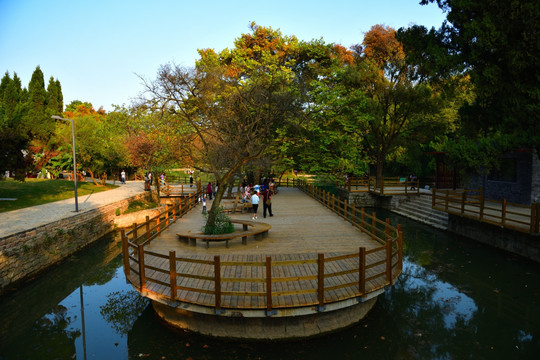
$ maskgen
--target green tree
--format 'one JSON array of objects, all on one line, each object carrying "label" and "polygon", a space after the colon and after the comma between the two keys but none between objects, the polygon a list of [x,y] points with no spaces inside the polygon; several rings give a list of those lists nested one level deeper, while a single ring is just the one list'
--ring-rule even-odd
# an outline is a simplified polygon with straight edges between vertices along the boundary
[{"label": "green tree", "polygon": [[440,131],[449,125],[440,111],[443,104],[441,99],[442,89],[435,87],[431,84],[418,78],[415,67],[406,61],[403,48],[396,38],[394,29],[375,24],[365,36],[363,44],[354,46],[356,57],[356,64],[348,72],[345,84],[350,89],[360,90],[366,97],[365,112],[356,106],[360,95],[352,91],[351,104],[345,107],[351,116],[358,118],[356,131],[362,136],[362,142],[371,160],[376,166],[377,185],[381,186],[384,165],[386,161],[394,158],[403,152],[407,143],[425,141],[426,135]]},{"label": "green tree", "polygon": [[[124,134],[114,124],[107,121],[107,113],[102,109],[94,110],[91,104],[78,101],[74,101],[66,107],[65,117],[74,120],[75,127],[76,147],[76,153],[79,170],[86,170],[91,176],[94,183],[98,185],[96,175],[100,176],[102,182],[106,179],[107,175],[117,169],[124,160],[125,152],[123,145],[123,138]],[[72,154],[71,124],[67,122],[61,122],[59,133],[63,140],[64,147],[63,148],[66,154]]]},{"label": "green tree", "polygon": [[51,116],[56,115],[63,113],[63,97],[61,91],[60,82],[52,77],[50,77],[49,82],[47,89],[47,105],[46,103],[47,114]]},{"label": "green tree", "polygon": [[0,82],[0,171],[1,173],[0,178],[4,176],[5,171],[14,171],[16,180],[24,180],[27,171],[31,161],[31,157],[26,150],[28,149],[29,139],[22,122],[24,107],[21,101],[22,92],[20,79],[15,73],[12,80],[7,72]]},{"label": "green tree", "polygon": [[218,53],[211,49],[199,50],[200,58],[195,69],[187,70],[178,66],[168,65],[162,66],[155,81],[145,84],[150,106],[166,114],[172,114],[178,123],[178,127],[184,129],[188,126],[190,130],[186,146],[194,166],[203,171],[213,173],[220,185],[208,217],[207,226],[213,227],[223,193],[238,171],[243,166],[261,157],[275,138],[276,130],[280,128],[299,111],[292,68],[294,61],[292,54],[298,42],[296,38],[282,35],[280,31],[258,26],[252,22],[250,34],[244,34],[235,40],[233,49],[225,49]]},{"label": "green tree", "polygon": [[[540,2],[532,0],[496,0],[492,1],[452,0],[422,0],[421,4],[436,2],[447,14],[447,19],[438,30],[415,26],[400,30],[399,38],[403,41],[409,54],[421,64],[418,71],[425,76],[439,78],[462,73],[469,75],[476,94],[474,100],[461,106],[462,131],[447,147],[456,163],[478,168],[496,166],[497,155],[516,148],[531,147],[540,150],[540,93],[538,89],[540,71]],[[476,151],[464,153],[467,149]]]}]

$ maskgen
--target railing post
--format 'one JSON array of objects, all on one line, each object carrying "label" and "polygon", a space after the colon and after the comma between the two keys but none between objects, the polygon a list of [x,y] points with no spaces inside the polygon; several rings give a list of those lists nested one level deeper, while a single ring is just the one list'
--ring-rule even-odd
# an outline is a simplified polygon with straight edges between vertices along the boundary
[{"label": "railing post", "polygon": [[318,255],[318,291],[317,289],[318,296],[318,300],[319,304],[318,306],[318,310],[321,311],[325,310],[324,301],[324,254],[320,253]]},{"label": "railing post", "polygon": [[351,191],[351,180],[349,177],[347,180],[347,187],[349,194]]},{"label": "railing post", "polygon": [[184,183],[179,184],[181,185],[181,194],[183,197],[184,191]]},{"label": "railing post", "polygon": [[146,236],[146,240],[149,240],[150,236],[150,218],[147,214],[145,222]]},{"label": "railing post", "polygon": [[356,204],[353,202],[351,205],[351,223],[356,224],[356,207],[355,209]]},{"label": "railing post", "polygon": [[166,204],[166,212],[165,227],[166,229],[169,225],[170,213],[170,205],[172,204]]},{"label": "railing post", "polygon": [[170,290],[171,300],[174,301],[176,300],[177,285],[176,278],[177,274],[176,269],[176,258],[175,251],[169,251],[169,264],[170,282],[170,286],[171,286]]},{"label": "railing post", "polygon": [[344,202],[344,207],[343,205],[344,210],[343,215],[344,219],[348,221],[347,211],[348,209],[348,203],[347,199],[344,199],[343,204]]},{"label": "railing post", "polygon": [[465,189],[462,193],[461,200],[461,215],[463,216],[465,209],[466,197],[466,193]]},{"label": "railing post", "polygon": [[140,289],[141,293],[144,291],[145,287],[145,283],[146,279],[145,274],[144,253],[144,246],[142,245],[138,245],[138,250],[139,270],[139,277]]},{"label": "railing post", "polygon": [[388,239],[386,243],[386,278],[389,285],[392,285],[392,240]]},{"label": "railing post", "polygon": [[366,230],[365,225],[365,211],[363,206],[361,209],[361,230],[362,228],[364,232]]},{"label": "railing post", "polygon": [[420,182],[419,177],[416,181],[416,188],[417,194],[420,194],[420,185],[419,187]]},{"label": "railing post", "polygon": [[156,229],[158,235],[160,232],[160,222],[161,216],[159,213],[158,216],[156,218]]},{"label": "railing post", "polygon": [[335,194],[332,194],[332,201],[331,199],[332,203],[332,207],[331,208],[334,213],[335,211]]},{"label": "railing post", "polygon": [[434,187],[432,190],[432,208],[434,208],[436,204],[436,195],[437,189]]},{"label": "railing post", "polygon": [[[408,177],[406,177],[405,180],[405,193],[407,196],[408,184]],[[398,180],[399,182],[399,179]]]},{"label": "railing post", "polygon": [[267,311],[267,315],[270,315],[272,312],[272,271],[271,258],[270,256],[266,256],[266,295]]},{"label": "railing post", "polygon": [[182,199],[179,201],[178,208],[179,217],[183,217],[183,210],[182,203]]},{"label": "railing post", "polygon": [[506,222],[507,203],[507,200],[508,199],[504,198],[502,204],[501,221],[501,226],[504,227]]},{"label": "railing post", "polygon": [[376,212],[373,212],[372,215],[372,236],[374,240],[376,236]]},{"label": "railing post", "polygon": [[539,233],[540,223],[540,203],[531,203],[530,227],[530,233],[533,234]]},{"label": "railing post", "polygon": [[138,239],[137,228],[137,223],[134,222],[132,225],[133,231],[132,229],[133,237],[133,243],[136,244],[137,244]]},{"label": "railing post", "polygon": [[127,278],[130,274],[129,253],[129,246],[127,237],[125,234],[125,230],[121,229],[122,249],[123,254],[123,258],[124,272]]},{"label": "railing post", "polygon": [[484,211],[485,201],[484,197],[482,193],[480,193],[480,200],[479,198],[480,204],[480,209],[479,220],[482,221],[483,219]]},{"label": "railing post", "polygon": [[446,190],[445,203],[445,209],[448,213],[449,197],[449,192],[450,191]]},{"label": "railing post", "polygon": [[221,277],[220,256],[215,255],[217,256],[214,256],[214,270],[215,292],[215,307],[216,313],[220,312],[221,308]]},{"label": "railing post", "polygon": [[359,250],[359,295],[361,296],[365,296],[366,290],[365,290],[366,268],[366,251],[365,247],[360,247]]},{"label": "railing post", "polygon": [[401,224],[399,224],[397,225],[398,239],[398,262],[400,271],[402,271],[403,263],[402,264],[403,254],[403,233],[401,228]]},{"label": "railing post", "polygon": [[390,238],[390,219],[388,218],[386,218],[385,233],[385,237],[387,242]]},{"label": "railing post", "polygon": [[173,218],[173,222],[177,221],[176,220],[176,218],[178,210],[178,199],[176,199],[173,206],[173,212],[172,214]]},{"label": "railing post", "polygon": [[532,234],[536,233],[535,232],[536,214],[536,205],[535,203],[531,203],[530,212],[530,228],[529,232]]}]

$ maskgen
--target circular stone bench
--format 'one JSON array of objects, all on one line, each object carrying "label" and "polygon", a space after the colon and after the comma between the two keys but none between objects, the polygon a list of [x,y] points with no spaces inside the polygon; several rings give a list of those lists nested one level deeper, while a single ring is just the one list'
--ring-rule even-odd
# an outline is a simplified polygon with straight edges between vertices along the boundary
[{"label": "circular stone bench", "polygon": [[241,224],[244,228],[241,230],[235,230],[234,232],[226,234],[212,234],[208,235],[201,233],[192,233],[188,231],[184,233],[176,233],[180,240],[184,241],[188,241],[189,245],[196,246],[197,239],[205,241],[208,249],[210,242],[216,242],[225,241],[227,249],[229,246],[229,241],[235,238],[242,237],[242,244],[247,245],[247,236],[254,236],[256,240],[260,240],[267,235],[271,227],[269,224],[246,220],[230,220],[234,224]]}]

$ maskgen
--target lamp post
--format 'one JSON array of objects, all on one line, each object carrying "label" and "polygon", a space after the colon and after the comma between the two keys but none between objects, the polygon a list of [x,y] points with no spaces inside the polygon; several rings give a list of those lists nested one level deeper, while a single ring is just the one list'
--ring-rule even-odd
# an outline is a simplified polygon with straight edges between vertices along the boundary
[{"label": "lamp post", "polygon": [[59,116],[53,115],[52,118],[58,120],[68,121],[71,122],[72,133],[73,153],[74,178],[74,182],[75,204],[75,212],[78,212],[78,204],[77,185],[77,176],[76,157],[76,153],[75,149],[76,145],[75,141],[74,120],[72,119],[66,119]]}]

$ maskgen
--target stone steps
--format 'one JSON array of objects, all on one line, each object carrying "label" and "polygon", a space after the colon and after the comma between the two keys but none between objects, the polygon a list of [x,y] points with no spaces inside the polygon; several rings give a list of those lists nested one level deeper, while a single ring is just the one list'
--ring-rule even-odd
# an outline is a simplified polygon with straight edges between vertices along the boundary
[{"label": "stone steps", "polygon": [[416,197],[412,196],[405,200],[401,201],[398,205],[392,207],[391,211],[406,217],[429,225],[442,230],[447,230],[448,226],[448,215],[447,213],[432,209],[431,197],[423,196],[418,196]]}]

